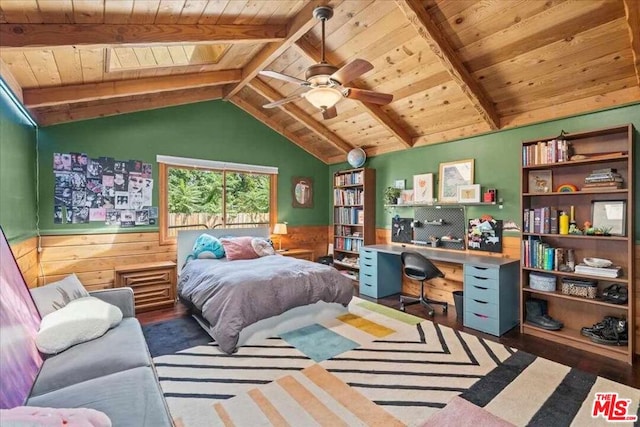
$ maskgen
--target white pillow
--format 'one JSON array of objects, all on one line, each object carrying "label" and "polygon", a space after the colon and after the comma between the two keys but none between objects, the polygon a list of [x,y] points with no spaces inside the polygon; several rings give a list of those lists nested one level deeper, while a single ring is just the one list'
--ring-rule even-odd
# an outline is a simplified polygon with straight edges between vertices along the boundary
[{"label": "white pillow", "polygon": [[122,313],[119,308],[94,297],[83,297],[72,301],[62,308],[47,315],[42,319],[39,332],[36,337],[36,344],[41,353],[52,354],[58,353],[74,345],[100,337],[110,328],[117,325],[122,319]]},{"label": "white pillow", "polygon": [[270,241],[266,239],[262,238],[253,238],[251,241],[251,245],[253,249],[259,257],[267,256],[271,255],[275,255],[276,253]]}]

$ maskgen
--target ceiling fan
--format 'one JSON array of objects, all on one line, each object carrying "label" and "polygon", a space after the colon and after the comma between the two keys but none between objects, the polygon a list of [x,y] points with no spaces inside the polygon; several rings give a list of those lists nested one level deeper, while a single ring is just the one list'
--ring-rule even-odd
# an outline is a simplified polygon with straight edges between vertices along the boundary
[{"label": "ceiling fan", "polygon": [[298,99],[304,98],[321,111],[324,119],[330,119],[337,116],[335,104],[344,97],[370,103],[384,105],[389,104],[393,99],[393,95],[367,90],[343,86],[363,74],[373,69],[373,65],[364,59],[355,59],[349,62],[339,69],[325,61],[325,22],[333,16],[333,9],[328,6],[319,6],[314,9],[313,14],[314,18],[320,20],[322,25],[321,54],[321,62],[308,67],[305,73],[305,80],[274,71],[267,70],[259,71],[260,75],[299,84],[306,92],[263,105],[263,108],[273,108]]}]

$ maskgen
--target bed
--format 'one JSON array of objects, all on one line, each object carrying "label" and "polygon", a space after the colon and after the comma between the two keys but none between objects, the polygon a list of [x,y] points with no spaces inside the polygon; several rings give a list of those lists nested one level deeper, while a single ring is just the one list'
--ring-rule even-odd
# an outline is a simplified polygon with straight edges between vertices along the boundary
[{"label": "bed", "polygon": [[204,233],[217,237],[238,236],[269,237],[268,228],[201,230],[180,231],[178,235],[178,257],[179,269],[178,296],[192,311],[196,318],[213,338],[223,352],[230,354],[236,351],[239,346],[269,335],[274,335],[294,326],[300,327],[317,319],[344,313],[353,295],[352,282],[331,266],[276,254],[248,260],[198,259],[184,263],[197,237]]}]

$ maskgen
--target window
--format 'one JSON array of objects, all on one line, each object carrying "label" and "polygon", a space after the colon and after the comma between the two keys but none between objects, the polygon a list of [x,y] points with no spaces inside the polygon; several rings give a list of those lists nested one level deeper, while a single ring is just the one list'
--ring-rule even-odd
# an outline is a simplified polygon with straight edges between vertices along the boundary
[{"label": "window", "polygon": [[277,168],[162,156],[158,156],[159,169],[160,213],[160,244],[169,243],[175,240],[178,230],[190,229],[235,228],[269,226],[275,224],[277,216],[276,202]]}]

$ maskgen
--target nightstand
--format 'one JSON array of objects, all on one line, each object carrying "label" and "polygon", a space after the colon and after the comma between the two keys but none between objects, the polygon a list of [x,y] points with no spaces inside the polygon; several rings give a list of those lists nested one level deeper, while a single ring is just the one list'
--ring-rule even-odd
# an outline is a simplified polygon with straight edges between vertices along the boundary
[{"label": "nightstand", "polygon": [[118,266],[114,267],[115,275],[115,287],[131,287],[134,293],[135,307],[136,312],[148,311],[160,308],[174,307],[176,299],[176,263],[169,261],[164,262],[155,262]]},{"label": "nightstand", "polygon": [[297,248],[298,249],[290,249],[283,251],[279,251],[276,253],[286,256],[313,261],[314,261],[314,254],[313,250]]}]

